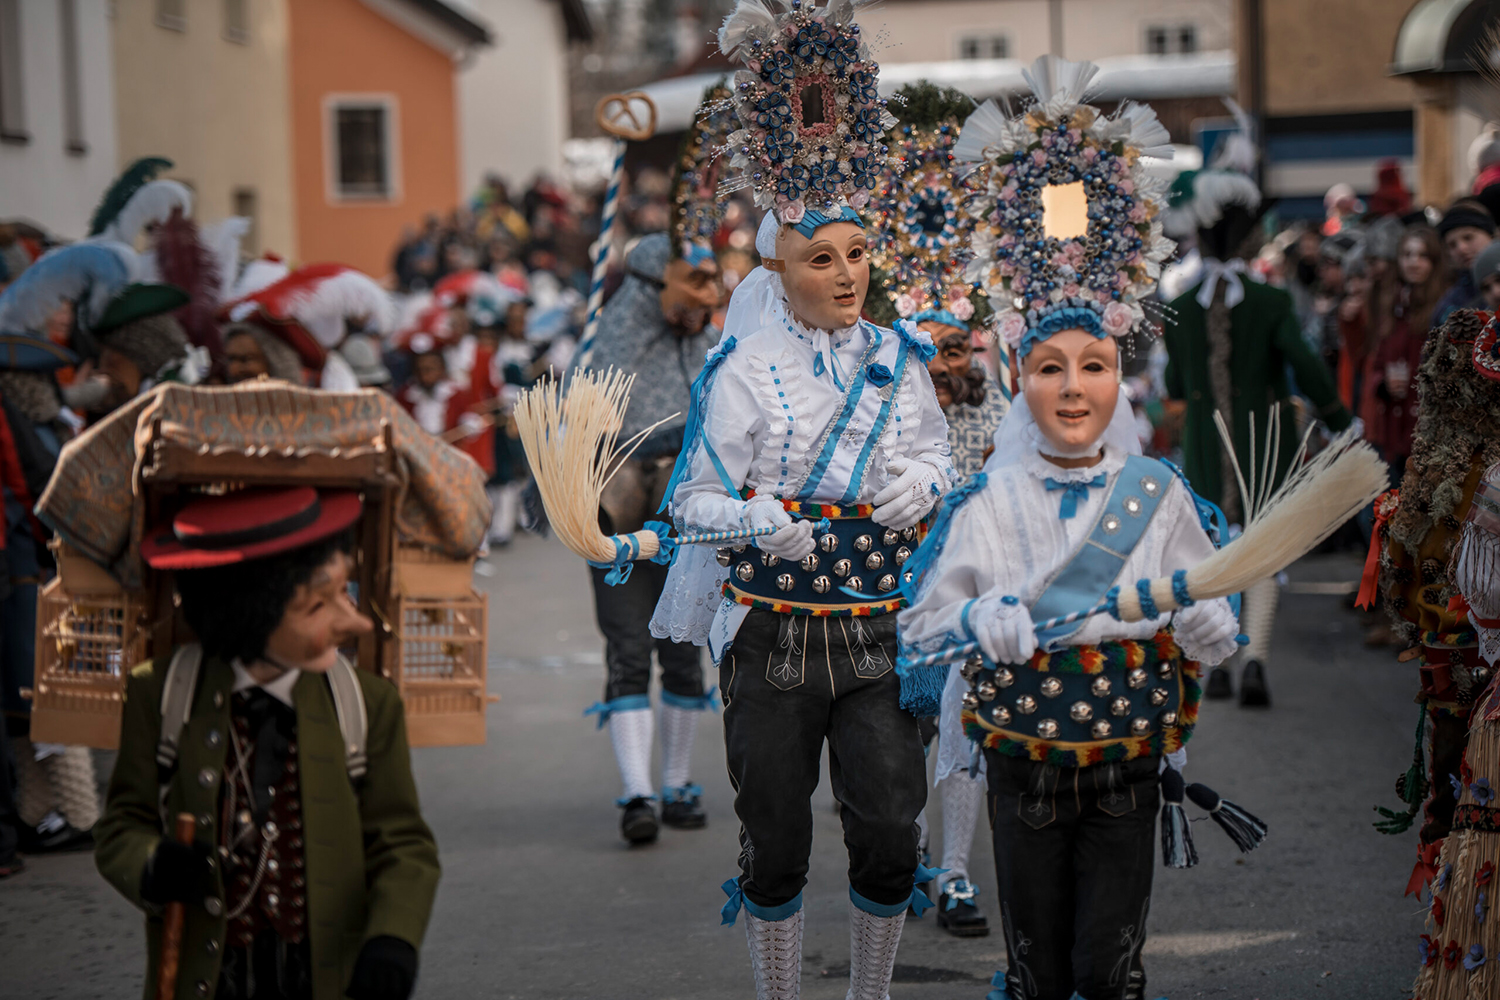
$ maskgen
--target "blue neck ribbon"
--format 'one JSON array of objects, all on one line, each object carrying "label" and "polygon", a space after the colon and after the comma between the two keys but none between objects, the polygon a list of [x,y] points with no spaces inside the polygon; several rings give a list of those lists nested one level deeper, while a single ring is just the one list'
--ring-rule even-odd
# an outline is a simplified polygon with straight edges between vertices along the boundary
[{"label": "blue neck ribbon", "polygon": [[1089,481],[1063,482],[1050,478],[1044,480],[1048,492],[1060,490],[1065,491],[1060,504],[1059,520],[1068,520],[1076,516],[1079,499],[1087,499],[1090,488],[1103,488],[1106,484],[1106,476],[1101,473]]}]

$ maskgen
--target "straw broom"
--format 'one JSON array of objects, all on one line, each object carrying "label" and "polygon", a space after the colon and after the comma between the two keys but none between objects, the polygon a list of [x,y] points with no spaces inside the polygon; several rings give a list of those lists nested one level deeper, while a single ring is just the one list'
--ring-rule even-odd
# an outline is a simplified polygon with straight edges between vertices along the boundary
[{"label": "straw broom", "polygon": [[[1370,446],[1346,431],[1311,461],[1302,466],[1262,503],[1240,536],[1185,573],[1186,592],[1193,602],[1225,597],[1277,573],[1305,555],[1388,488],[1386,466]],[[1036,624],[1039,632],[1104,612],[1131,623],[1146,618],[1137,588],[1145,585],[1158,615],[1184,606],[1176,600],[1172,575],[1124,587],[1094,607]],[[969,642],[912,659],[905,664],[909,669],[932,666],[965,658],[979,651],[978,642]]]}]

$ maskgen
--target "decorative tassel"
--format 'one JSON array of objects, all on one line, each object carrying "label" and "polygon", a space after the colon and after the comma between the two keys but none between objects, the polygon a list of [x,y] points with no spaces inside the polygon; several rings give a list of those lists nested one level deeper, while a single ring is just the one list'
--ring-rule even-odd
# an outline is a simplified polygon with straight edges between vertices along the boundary
[{"label": "decorative tassel", "polygon": [[1267,825],[1261,820],[1235,804],[1221,797],[1211,789],[1201,784],[1193,784],[1186,787],[1186,794],[1195,803],[1209,813],[1211,817],[1228,835],[1244,854],[1261,845],[1268,832]]},{"label": "decorative tassel", "polygon": [[1160,783],[1163,803],[1161,817],[1162,827],[1161,836],[1164,865],[1169,868],[1182,869],[1191,868],[1199,862],[1191,834],[1188,819],[1183,808],[1184,782],[1180,772],[1169,766],[1161,775]]}]

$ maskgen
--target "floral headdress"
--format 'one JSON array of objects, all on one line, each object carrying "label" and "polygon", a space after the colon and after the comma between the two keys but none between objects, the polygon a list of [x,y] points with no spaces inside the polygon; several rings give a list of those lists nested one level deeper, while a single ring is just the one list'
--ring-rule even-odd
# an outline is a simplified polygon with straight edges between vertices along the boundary
[{"label": "floral headdress", "polygon": [[[1149,106],[1126,102],[1111,116],[1080,102],[1098,67],[1044,56],[1023,72],[1036,100],[1023,114],[1008,119],[993,102],[987,102],[969,118],[953,151],[957,160],[991,164],[986,193],[964,205],[975,221],[969,277],[983,285],[998,316],[998,333],[1023,358],[1035,344],[1062,330],[1080,327],[1098,337],[1122,337],[1146,318],[1143,306],[1176,244],[1164,237],[1158,216],[1166,204],[1166,181],[1149,174],[1140,157],[1171,157],[1170,135]],[[1086,200],[1085,230],[1065,236],[1048,233],[1044,192]]]},{"label": "floral headdress", "polygon": [[865,207],[885,168],[888,152],[883,136],[895,122],[877,91],[878,65],[871,57],[854,20],[855,0],[832,0],[821,8],[808,0],[741,0],[719,31],[719,44],[724,54],[745,64],[733,79],[733,97],[742,127],[729,136],[730,164],[744,173],[722,190],[752,189],[756,206],[774,211],[779,222],[797,227],[807,235],[821,223],[860,220],[853,210]]},{"label": "floral headdress", "polygon": [[961,203],[983,193],[985,169],[955,164],[952,150],[960,132],[959,122],[973,110],[974,102],[961,92],[924,81],[902,88],[894,97],[902,111],[902,122],[887,135],[892,152],[891,168],[882,177],[871,198],[869,212],[878,222],[870,238],[871,262],[881,272],[883,293],[871,296],[865,307],[873,320],[888,326],[897,319],[932,320],[968,331],[971,321],[983,320],[989,309],[982,294],[963,276],[974,219],[960,210]]},{"label": "floral headdress", "polygon": [[722,223],[727,202],[717,196],[718,181],[724,162],[720,157],[730,134],[738,125],[729,88],[722,79],[706,90],[695,115],[695,119],[680,147],[672,193],[670,229],[674,255],[686,259],[695,266],[713,255],[713,241]]}]

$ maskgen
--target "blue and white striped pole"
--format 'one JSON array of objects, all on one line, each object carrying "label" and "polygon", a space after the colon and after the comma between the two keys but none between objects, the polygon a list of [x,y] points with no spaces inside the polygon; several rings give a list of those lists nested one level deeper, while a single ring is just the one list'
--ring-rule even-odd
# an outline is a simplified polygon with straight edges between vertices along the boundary
[{"label": "blue and white striped pole", "polygon": [[624,175],[624,164],[626,152],[626,141],[617,138],[615,144],[615,159],[602,210],[599,234],[584,332],[575,357],[575,367],[588,369],[598,326],[598,319],[604,296],[604,286],[607,275],[609,255],[612,243],[612,230],[617,212],[620,188]]},{"label": "blue and white striped pole", "polygon": [[[724,542],[739,541],[772,534],[781,529],[775,527],[716,532],[675,537],[674,541],[678,544],[714,544]],[[827,531],[830,526],[829,520],[824,518],[814,524],[814,531]]]}]

